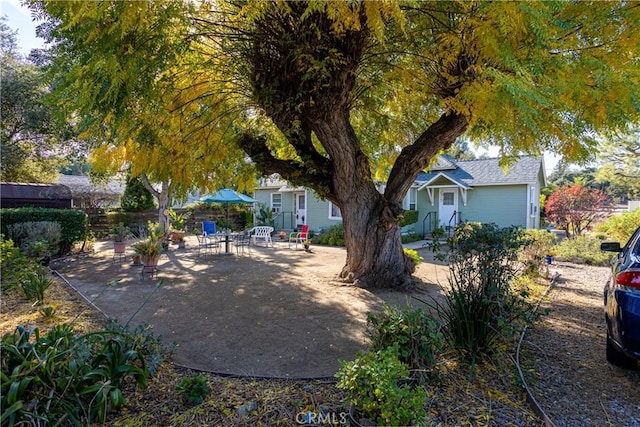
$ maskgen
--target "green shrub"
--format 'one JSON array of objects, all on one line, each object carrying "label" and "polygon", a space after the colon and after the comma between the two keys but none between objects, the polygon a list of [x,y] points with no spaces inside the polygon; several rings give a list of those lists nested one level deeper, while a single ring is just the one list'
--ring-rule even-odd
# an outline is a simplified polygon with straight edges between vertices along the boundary
[{"label": "green shrub", "polygon": [[434,370],[437,356],[442,351],[443,341],[439,329],[438,321],[421,309],[408,306],[402,308],[386,304],[383,310],[377,313],[368,313],[367,320],[367,335],[370,340],[370,348],[373,352],[391,347],[397,347],[399,360],[409,366],[412,377],[423,381]]},{"label": "green shrub", "polygon": [[314,237],[314,244],[322,244],[334,246],[345,246],[343,223],[339,223],[330,227]]},{"label": "green shrub", "polygon": [[24,222],[7,225],[8,235],[20,248],[29,258],[40,259],[49,254],[54,254],[58,252],[61,232],[59,223],[51,221],[35,221],[31,222]]},{"label": "green shrub", "polygon": [[197,405],[203,402],[208,395],[210,390],[206,376],[201,375],[194,375],[194,376],[183,378],[177,386],[177,390],[183,397],[189,405]]},{"label": "green shrub", "polygon": [[[52,209],[27,207],[25,208],[0,209],[0,228],[2,233],[8,236],[8,226],[12,224],[27,222],[52,221],[57,222],[60,226],[60,237],[58,255],[69,253],[74,242],[85,240],[87,229],[87,217],[85,213],[79,210],[67,209]],[[19,242],[15,242],[16,245],[20,246]]]},{"label": "green shrub", "polygon": [[525,274],[533,276],[540,276],[542,272],[546,272],[546,256],[552,254],[552,249],[557,239],[556,234],[545,230],[539,230],[529,229],[524,231],[524,241],[519,253],[519,259],[523,264]]},{"label": "green shrub", "polygon": [[120,201],[122,209],[127,212],[141,212],[146,210],[155,209],[155,200],[153,196],[144,185],[140,177],[129,177],[125,185],[125,189]]},{"label": "green shrub", "polygon": [[405,210],[403,214],[403,218],[401,220],[399,224],[402,228],[404,226],[413,224],[417,222],[419,218],[419,211],[415,210]]},{"label": "green shrub", "polygon": [[11,239],[5,239],[4,235],[0,233],[0,283],[2,290],[6,290],[11,289],[19,285],[20,281],[31,268],[32,262],[16,247]]},{"label": "green shrub", "polygon": [[416,266],[420,264],[424,259],[422,256],[420,256],[416,250],[407,248],[403,248],[403,253],[406,255],[404,256],[410,258],[412,263],[412,267],[411,272],[415,272]]},{"label": "green shrub", "polygon": [[421,423],[425,419],[424,405],[426,397],[425,391],[420,387],[414,387],[410,384],[402,384],[407,379],[409,372],[408,366],[399,360],[396,347],[390,347],[385,349],[366,353],[359,352],[355,360],[351,362],[340,361],[341,366],[336,376],[339,380],[337,387],[346,391],[346,400],[354,405],[359,415],[374,421],[379,425],[413,425]]},{"label": "green shrub", "polygon": [[144,388],[150,373],[145,360],[146,352],[156,344],[157,340],[144,333],[130,333],[121,328],[114,328],[86,334],[77,334],[69,324],[54,325],[48,334],[41,336],[37,328],[32,330],[20,325],[13,334],[5,334],[0,342],[2,380],[1,385],[2,425],[56,425],[60,422],[66,425],[91,425],[96,421],[103,424],[109,411],[121,408],[125,402],[124,391],[131,389],[126,385],[133,380],[140,387]]},{"label": "green shrub", "polygon": [[404,244],[417,241],[422,240],[422,236],[419,235],[414,232],[416,231],[411,228],[410,229],[406,231],[407,232],[401,235],[401,240],[403,244]]},{"label": "green shrub", "polygon": [[598,226],[598,230],[604,232],[613,239],[623,244],[629,239],[637,227],[640,226],[640,209],[629,212],[625,212],[609,217],[606,222]]},{"label": "green shrub", "polygon": [[449,259],[449,278],[450,290],[446,292],[444,302],[433,302],[439,317],[443,323],[443,333],[448,343],[470,361],[472,370],[477,359],[494,351],[499,337],[510,336],[521,322],[531,310],[531,306],[525,301],[526,294],[515,294],[511,289],[511,281],[516,277],[518,248],[526,241],[521,229],[514,227],[500,228],[493,224],[466,223],[458,225],[449,243],[450,248]]},{"label": "green shrub", "polygon": [[34,304],[42,304],[45,300],[45,291],[54,283],[41,268],[36,268],[25,275],[24,279],[21,282],[21,288],[26,298],[36,303]]},{"label": "green shrub", "polygon": [[554,251],[557,257],[571,261],[578,262],[583,262],[587,264],[594,265],[604,266],[608,265],[611,258],[611,253],[605,252],[600,250],[600,246],[601,240],[587,235],[581,235],[574,238],[566,239],[554,246],[552,250]]}]

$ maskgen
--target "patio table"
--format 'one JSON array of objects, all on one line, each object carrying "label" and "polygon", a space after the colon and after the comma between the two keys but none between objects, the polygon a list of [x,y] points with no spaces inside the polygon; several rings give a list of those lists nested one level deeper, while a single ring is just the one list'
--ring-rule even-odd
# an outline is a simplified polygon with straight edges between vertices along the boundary
[{"label": "patio table", "polygon": [[222,240],[225,244],[225,248],[224,255],[231,255],[233,254],[230,249],[230,243],[232,239],[233,238],[241,234],[242,233],[234,232],[220,232],[216,234],[224,239]]}]

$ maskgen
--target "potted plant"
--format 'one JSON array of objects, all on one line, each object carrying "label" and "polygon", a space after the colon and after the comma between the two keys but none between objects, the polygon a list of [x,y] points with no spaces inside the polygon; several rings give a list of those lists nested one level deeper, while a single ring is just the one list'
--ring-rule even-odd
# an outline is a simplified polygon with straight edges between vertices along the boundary
[{"label": "potted plant", "polygon": [[124,225],[121,221],[115,228],[110,231],[110,235],[111,235],[114,242],[114,253],[121,254],[125,253],[126,247],[126,241],[130,234],[130,231],[128,227]]},{"label": "potted plant", "polygon": [[156,267],[159,257],[163,251],[163,229],[159,224],[150,222],[148,224],[149,236],[147,239],[134,244],[133,247],[135,253],[141,255],[141,259],[144,267]]},{"label": "potted plant", "polygon": [[156,267],[159,258],[163,251],[162,244],[161,240],[151,239],[153,238],[149,238],[145,240],[134,244],[133,247],[135,253],[140,255],[142,262],[145,267]]},{"label": "potted plant", "polygon": [[184,248],[184,239],[186,232],[186,228],[185,223],[190,213],[185,213],[179,214],[171,208],[169,211],[169,220],[171,227],[171,240],[180,244],[181,241]]},{"label": "potted plant", "polygon": [[310,252],[310,247],[311,241],[309,240],[304,240],[303,243],[304,249],[306,252]]}]

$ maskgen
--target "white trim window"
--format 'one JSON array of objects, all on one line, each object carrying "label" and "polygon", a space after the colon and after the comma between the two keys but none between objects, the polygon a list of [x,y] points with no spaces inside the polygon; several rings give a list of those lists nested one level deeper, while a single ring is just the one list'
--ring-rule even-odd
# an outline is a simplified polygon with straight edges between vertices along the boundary
[{"label": "white trim window", "polygon": [[531,186],[530,189],[530,194],[529,198],[530,204],[530,215],[531,217],[535,217],[537,212],[537,206],[539,201],[537,200],[536,199],[536,190],[535,186]]},{"label": "white trim window", "polygon": [[404,199],[404,206],[403,206],[405,210],[417,210],[417,188],[410,188],[407,194]]},{"label": "white trim window", "polygon": [[338,220],[342,220],[342,216],[340,210],[340,208],[336,205],[329,201],[329,219]]},{"label": "white trim window", "polygon": [[274,213],[280,213],[282,208],[282,194],[280,193],[272,193],[271,196],[271,211]]}]

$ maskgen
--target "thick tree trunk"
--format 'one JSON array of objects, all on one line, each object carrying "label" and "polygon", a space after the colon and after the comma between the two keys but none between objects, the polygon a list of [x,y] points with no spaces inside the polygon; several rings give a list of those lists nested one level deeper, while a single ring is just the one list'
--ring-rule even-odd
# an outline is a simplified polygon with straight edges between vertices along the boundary
[{"label": "thick tree trunk", "polygon": [[341,279],[356,286],[367,288],[406,288],[412,284],[412,275],[414,268],[412,260],[404,254],[401,242],[400,227],[396,222],[390,223],[384,206],[380,197],[356,203],[346,203],[341,211],[342,215],[347,253],[346,262],[340,275]]},{"label": "thick tree trunk", "polygon": [[156,190],[151,184],[146,174],[142,174],[142,181],[144,185],[151,193],[155,197],[158,204],[158,223],[163,229],[165,238],[169,237],[170,227],[168,217],[164,214],[166,209],[168,208],[169,198],[169,190],[170,184],[167,180],[162,182],[160,191]]},{"label": "thick tree trunk", "polygon": [[371,178],[369,158],[361,151],[357,138],[348,120],[348,113],[336,107],[329,116],[313,123],[314,130],[334,161],[335,166],[332,178],[333,193],[329,198],[341,208],[347,256],[346,262],[340,275],[340,279],[360,287],[371,288],[395,288],[406,287],[412,283],[413,263],[403,252],[398,221],[403,211],[401,204],[404,194],[382,195]]}]

